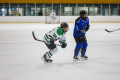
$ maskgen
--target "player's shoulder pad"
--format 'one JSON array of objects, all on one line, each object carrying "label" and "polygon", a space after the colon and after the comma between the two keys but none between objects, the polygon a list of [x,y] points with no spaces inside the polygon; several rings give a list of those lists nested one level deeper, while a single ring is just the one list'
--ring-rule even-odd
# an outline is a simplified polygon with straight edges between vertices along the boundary
[{"label": "player's shoulder pad", "polygon": [[89,18],[88,17],[85,19],[89,21]]},{"label": "player's shoulder pad", "polygon": [[76,22],[76,23],[80,23],[80,19],[79,18]]},{"label": "player's shoulder pad", "polygon": [[60,28],[57,29],[57,34],[59,35],[63,35],[62,29]]}]

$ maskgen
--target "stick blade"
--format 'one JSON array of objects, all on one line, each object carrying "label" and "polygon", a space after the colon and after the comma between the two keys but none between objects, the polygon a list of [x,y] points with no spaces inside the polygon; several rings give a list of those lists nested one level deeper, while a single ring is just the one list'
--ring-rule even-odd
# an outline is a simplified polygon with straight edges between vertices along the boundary
[{"label": "stick blade", "polygon": [[107,29],[104,30],[110,33],[112,31],[108,31]]}]

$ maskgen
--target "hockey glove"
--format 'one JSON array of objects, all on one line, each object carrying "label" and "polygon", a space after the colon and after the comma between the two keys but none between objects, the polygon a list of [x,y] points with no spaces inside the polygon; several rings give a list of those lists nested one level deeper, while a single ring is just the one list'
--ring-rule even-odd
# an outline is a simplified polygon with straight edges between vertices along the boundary
[{"label": "hockey glove", "polygon": [[90,26],[91,25],[87,25],[85,31],[88,31]]},{"label": "hockey glove", "polygon": [[61,47],[64,48],[68,45],[64,42],[65,43],[62,43]]},{"label": "hockey glove", "polygon": [[77,36],[85,36],[85,30],[79,30],[77,31],[76,32]]},{"label": "hockey glove", "polygon": [[52,44],[54,44],[54,39],[52,37],[50,40],[51,45]]}]

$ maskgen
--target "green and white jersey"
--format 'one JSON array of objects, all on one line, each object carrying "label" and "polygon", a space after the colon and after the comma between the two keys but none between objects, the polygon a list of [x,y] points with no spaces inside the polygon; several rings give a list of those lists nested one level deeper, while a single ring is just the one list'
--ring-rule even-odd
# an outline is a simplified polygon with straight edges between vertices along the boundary
[{"label": "green and white jersey", "polygon": [[45,35],[43,40],[47,43],[49,43],[51,38],[52,38],[56,41],[59,40],[60,44],[61,44],[66,41],[66,39],[65,34],[67,33],[63,33],[62,29],[58,27],[56,28],[55,28],[47,33]]}]

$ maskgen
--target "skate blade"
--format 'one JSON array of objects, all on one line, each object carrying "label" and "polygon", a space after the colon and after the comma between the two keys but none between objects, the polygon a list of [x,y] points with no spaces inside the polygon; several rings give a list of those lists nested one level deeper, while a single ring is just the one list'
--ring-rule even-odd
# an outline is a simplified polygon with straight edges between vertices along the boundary
[{"label": "skate blade", "polygon": [[76,62],[79,61],[81,60],[79,59],[77,60],[75,59],[72,60]]},{"label": "skate blade", "polygon": [[43,63],[47,63],[42,56],[41,59],[45,62]]},{"label": "skate blade", "polygon": [[42,56],[41,58],[44,62],[45,63],[53,63],[51,62],[46,62],[44,58]]},{"label": "skate blade", "polygon": [[88,60],[88,58],[81,57],[82,60]]}]

